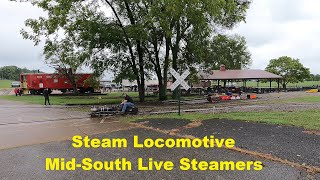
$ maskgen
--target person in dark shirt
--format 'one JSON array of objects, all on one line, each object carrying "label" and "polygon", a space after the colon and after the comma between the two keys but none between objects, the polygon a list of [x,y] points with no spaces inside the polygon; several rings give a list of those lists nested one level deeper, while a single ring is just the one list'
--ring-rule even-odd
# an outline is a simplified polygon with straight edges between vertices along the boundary
[{"label": "person in dark shirt", "polygon": [[48,89],[45,89],[43,92],[43,93],[45,100],[45,105],[47,105],[47,101],[49,105],[51,105],[49,99],[49,95],[50,93]]},{"label": "person in dark shirt", "polygon": [[125,112],[128,107],[133,107],[134,106],[134,102],[132,98],[126,94],[123,95],[125,96],[124,99],[121,104],[122,105],[122,109],[121,112],[124,113],[125,113]]},{"label": "person in dark shirt", "polygon": [[15,88],[14,92],[17,97],[19,93],[19,89],[17,88]]}]

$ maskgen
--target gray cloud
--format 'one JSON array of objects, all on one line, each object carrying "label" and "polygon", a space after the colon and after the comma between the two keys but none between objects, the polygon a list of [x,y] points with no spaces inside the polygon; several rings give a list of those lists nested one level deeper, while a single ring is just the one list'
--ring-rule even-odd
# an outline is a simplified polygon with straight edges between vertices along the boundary
[{"label": "gray cloud", "polygon": [[39,16],[44,14],[41,10],[34,7],[28,3],[22,3],[6,1],[0,1],[0,22],[2,23],[2,27],[0,30],[0,66],[15,65],[23,68],[24,67],[32,69],[40,69],[44,71],[52,71],[52,69],[45,65],[42,55],[42,47],[40,46],[35,47],[32,41],[23,39],[20,31],[24,26],[24,21],[29,18],[38,18]]},{"label": "gray cloud", "polygon": [[320,33],[320,11],[318,11],[316,7],[320,7],[320,1],[307,0],[303,1],[297,0],[276,0],[260,1],[253,1],[252,7],[249,10],[247,18],[247,24],[243,23],[232,32],[238,33],[246,37],[249,49],[251,51],[253,60],[252,68],[263,69],[268,65],[270,59],[277,58],[281,56],[289,56],[300,59],[303,64],[311,69],[312,73],[320,73],[320,64],[316,62],[320,60],[320,47],[318,37]]},{"label": "gray cloud", "polygon": [[273,21],[286,22],[290,21],[294,21],[306,19],[310,18],[311,17],[307,14],[303,12],[305,11],[300,7],[303,7],[304,1],[298,0],[279,0],[277,1],[269,1],[269,8],[271,12],[272,18]]},{"label": "gray cloud", "polygon": [[[252,53],[253,63],[252,68],[260,69],[264,69],[267,65],[270,59],[285,55],[300,59],[303,64],[311,69],[312,73],[320,73],[320,63],[318,63],[320,56],[319,33],[320,35],[320,11],[317,10],[320,5],[320,1],[312,0],[254,0],[249,10],[246,24],[242,23],[232,32],[245,36],[247,39],[249,49]],[[1,24],[0,33],[0,66],[9,65],[15,65],[35,69],[40,69],[46,71],[53,71],[45,64],[42,55],[42,47],[34,47],[32,42],[28,40],[24,40],[20,34],[20,30],[24,27],[24,21],[29,18],[37,18],[44,13],[28,3],[21,3],[11,2],[6,0],[0,2],[0,20]]]}]

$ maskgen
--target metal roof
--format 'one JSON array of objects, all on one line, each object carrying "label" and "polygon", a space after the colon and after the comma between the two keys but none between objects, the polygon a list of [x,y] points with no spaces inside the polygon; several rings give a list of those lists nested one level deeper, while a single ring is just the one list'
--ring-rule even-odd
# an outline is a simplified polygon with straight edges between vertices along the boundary
[{"label": "metal roof", "polygon": [[224,70],[226,71],[218,70],[213,70],[211,74],[205,73],[200,74],[200,79],[203,80],[240,80],[261,79],[282,79],[282,77],[266,71],[262,70]]}]

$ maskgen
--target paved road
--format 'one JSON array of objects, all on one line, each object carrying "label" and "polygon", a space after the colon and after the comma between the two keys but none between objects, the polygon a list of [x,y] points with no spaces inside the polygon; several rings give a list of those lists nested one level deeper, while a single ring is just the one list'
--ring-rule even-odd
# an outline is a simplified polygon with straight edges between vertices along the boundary
[{"label": "paved road", "polygon": [[[300,128],[289,126],[283,126],[250,122],[226,120],[204,120],[200,126],[192,128],[186,128],[181,130],[178,134],[185,135],[191,135],[195,137],[201,137],[213,135],[218,138],[223,138],[230,137],[236,140],[236,147],[256,152],[273,155],[296,163],[320,167],[320,135],[310,133],[302,128]],[[178,129],[190,123],[188,120],[162,120],[156,120],[148,121],[143,125],[157,129],[167,130],[174,129]]]},{"label": "paved road", "polygon": [[199,137],[210,134],[213,134],[217,137],[231,137],[236,140],[238,147],[249,150],[274,155],[278,157],[302,164],[310,165],[320,167],[320,136],[315,134],[307,134],[303,128],[299,128],[288,126],[282,126],[258,123],[240,121],[220,120],[209,120],[203,121],[203,125],[197,128],[184,130],[182,133],[189,134]]},{"label": "paved road", "polygon": [[[169,179],[215,179],[219,180],[258,179],[287,180],[307,179],[307,174],[304,172],[283,164],[277,163],[230,151],[218,149],[159,149],[155,148],[149,149],[134,149],[131,141],[134,135],[139,135],[140,139],[151,138],[167,138],[172,136],[166,135],[152,131],[143,129],[133,129],[94,136],[100,138],[125,138],[129,140],[128,148],[124,149],[105,149],[101,148],[95,149],[75,149],[71,147],[71,141],[67,141],[22,147],[13,149],[0,151],[0,162],[7,162],[0,164],[0,179],[92,179]],[[107,161],[114,160],[118,158],[125,158],[132,162],[133,171],[84,171],[80,170],[72,171],[45,171],[45,158],[48,158],[59,157],[68,159],[75,158],[78,160],[89,157],[94,160]],[[264,163],[264,167],[262,171],[181,171],[179,167],[179,159],[186,158],[211,161],[245,161],[260,160]],[[175,165],[174,171],[138,171],[136,163],[138,158],[142,158],[146,159],[151,158],[155,160],[171,160]]]},{"label": "paved road", "polygon": [[59,106],[46,106],[32,105],[15,102],[0,100],[0,149],[10,148],[15,147],[61,140],[66,140],[75,135],[93,134],[102,133],[129,128],[128,124],[121,123],[114,119],[91,119],[88,114],[75,111],[71,111]]}]

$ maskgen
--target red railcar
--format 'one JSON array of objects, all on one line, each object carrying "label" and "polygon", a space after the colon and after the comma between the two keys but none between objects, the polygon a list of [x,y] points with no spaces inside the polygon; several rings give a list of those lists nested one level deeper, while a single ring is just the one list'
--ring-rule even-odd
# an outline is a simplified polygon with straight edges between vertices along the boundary
[{"label": "red railcar", "polygon": [[[47,88],[51,91],[52,90],[60,90],[61,92],[65,92],[69,90],[73,90],[73,87],[70,81],[63,75],[59,74],[37,73],[26,73],[20,75],[20,79],[21,87],[23,90],[28,91],[32,94],[40,94],[44,91],[43,90]],[[77,83],[77,87],[80,92],[81,93],[90,92],[90,93],[94,91],[95,90],[84,82],[88,79],[88,78],[92,76],[92,74],[76,74]]]}]

